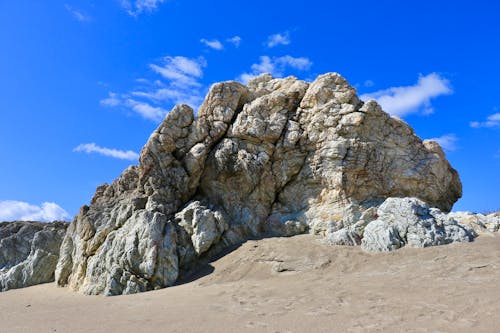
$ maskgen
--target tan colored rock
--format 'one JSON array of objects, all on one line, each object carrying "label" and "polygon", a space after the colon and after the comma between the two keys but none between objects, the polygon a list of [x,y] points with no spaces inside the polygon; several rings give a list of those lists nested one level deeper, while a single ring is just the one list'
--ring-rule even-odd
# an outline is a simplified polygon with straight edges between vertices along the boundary
[{"label": "tan colored rock", "polygon": [[323,234],[335,227],[339,228],[343,227],[341,222],[345,215],[344,208],[352,204],[360,204],[367,207],[380,204],[385,198],[392,196],[402,197],[415,196],[446,211],[450,210],[453,204],[461,195],[461,184],[457,173],[444,158],[444,153],[437,144],[424,144],[406,123],[387,114],[372,100],[363,104],[357,97],[355,91],[340,75],[334,73],[320,76],[310,86],[301,102],[295,117],[300,129],[300,138],[294,151],[296,157],[300,151],[303,161],[299,173],[294,176],[279,193],[278,199],[273,208],[274,215],[281,214],[286,221],[292,213],[300,220],[307,221],[315,233]]},{"label": "tan colored rock", "polygon": [[248,238],[267,236],[289,236],[308,231],[324,235],[334,244],[358,243],[368,222],[375,218],[375,209],[388,197],[416,197],[444,210],[449,210],[461,194],[461,185],[457,173],[446,160],[443,152],[435,142],[422,142],[406,123],[387,114],[373,101],[363,102],[359,100],[354,89],[337,73],[320,75],[312,84],[293,78],[274,79],[269,75],[262,75],[249,82],[248,87],[235,82],[220,83],[213,86],[195,117],[191,108],[185,105],[176,106],[149,139],[141,154],[138,167],[129,167],[113,184],[99,187],[89,206],[84,206],[71,225],[65,238],[56,272],[56,282],[86,293],[111,295],[136,292],[169,286],[184,272],[195,266],[197,262]]}]

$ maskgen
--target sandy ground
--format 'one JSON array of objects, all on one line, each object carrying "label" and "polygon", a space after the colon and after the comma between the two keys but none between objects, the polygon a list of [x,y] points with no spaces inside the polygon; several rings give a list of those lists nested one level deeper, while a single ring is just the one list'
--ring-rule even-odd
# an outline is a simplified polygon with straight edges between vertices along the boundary
[{"label": "sandy ground", "polygon": [[500,236],[480,236],[474,243],[449,245],[424,249],[403,249],[389,254],[365,254],[358,248],[329,246],[321,244],[313,236],[304,235],[290,238],[278,238],[247,242],[231,253],[207,265],[197,277],[183,284],[162,290],[134,295],[111,297],[81,295],[49,284],[0,293],[0,332],[436,332],[500,332]]}]

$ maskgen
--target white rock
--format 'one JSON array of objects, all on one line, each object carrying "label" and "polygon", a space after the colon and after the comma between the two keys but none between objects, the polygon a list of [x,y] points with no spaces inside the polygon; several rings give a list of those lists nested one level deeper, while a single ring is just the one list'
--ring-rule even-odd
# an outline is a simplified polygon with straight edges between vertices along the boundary
[{"label": "white rock", "polygon": [[407,245],[413,247],[425,247],[446,244],[454,242],[467,242],[473,240],[473,235],[464,227],[438,209],[431,209],[427,203],[415,198],[389,198],[377,209],[378,218],[374,221],[370,222],[365,228],[361,245],[364,250],[372,252],[380,252],[391,251]]},{"label": "white rock", "polygon": [[187,233],[191,236],[191,240],[194,248],[197,254],[200,255],[208,250],[211,245],[219,241],[221,234],[229,227],[224,216],[221,212],[209,209],[201,204],[199,201],[193,201],[187,205],[184,209],[175,215],[177,224],[185,229]]}]

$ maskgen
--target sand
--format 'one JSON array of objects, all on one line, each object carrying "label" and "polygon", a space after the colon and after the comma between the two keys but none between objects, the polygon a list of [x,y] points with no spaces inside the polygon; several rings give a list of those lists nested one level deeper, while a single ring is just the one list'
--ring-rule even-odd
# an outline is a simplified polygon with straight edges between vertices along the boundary
[{"label": "sand", "polygon": [[335,247],[324,245],[310,234],[288,238],[275,238],[247,242],[229,254],[212,262],[201,270],[198,275],[182,284],[167,289],[134,295],[111,297],[82,295],[48,284],[0,293],[0,332],[437,332],[500,332],[500,237],[484,235],[467,244],[457,244],[421,249],[404,249],[386,254],[366,254],[357,247]]}]

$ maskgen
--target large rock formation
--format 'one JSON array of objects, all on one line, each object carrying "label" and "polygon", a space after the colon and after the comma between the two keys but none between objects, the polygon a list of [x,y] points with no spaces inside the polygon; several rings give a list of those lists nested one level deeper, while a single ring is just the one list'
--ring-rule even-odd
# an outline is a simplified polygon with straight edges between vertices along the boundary
[{"label": "large rock formation", "polygon": [[288,236],[309,231],[357,244],[367,223],[376,218],[376,209],[387,197],[416,197],[447,212],[461,195],[461,184],[457,173],[446,160],[443,151],[436,142],[420,140],[406,123],[385,113],[375,101],[361,102],[354,89],[337,73],[329,73],[318,77],[314,82],[308,83],[295,78],[275,79],[268,75],[259,76],[245,86],[235,82],[226,82],[213,85],[195,117],[191,108],[185,105],[176,106],[152,135],[143,149],[137,167],[130,167],[110,185],[103,185],[98,188],[89,206],[83,206],[71,225],[61,247],[61,255],[56,272],[56,283],[87,293],[112,295],[150,290],[172,285],[183,272],[191,268],[201,258],[213,255],[228,246],[250,238],[269,235]]},{"label": "large rock formation", "polygon": [[2,222],[0,225],[0,291],[5,291],[11,289],[20,288],[54,281],[54,272],[59,256],[59,251],[68,223],[62,222],[45,223],[39,222]]}]

